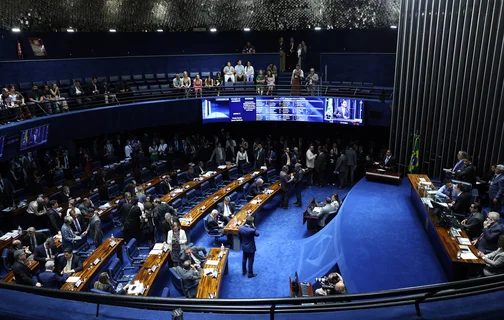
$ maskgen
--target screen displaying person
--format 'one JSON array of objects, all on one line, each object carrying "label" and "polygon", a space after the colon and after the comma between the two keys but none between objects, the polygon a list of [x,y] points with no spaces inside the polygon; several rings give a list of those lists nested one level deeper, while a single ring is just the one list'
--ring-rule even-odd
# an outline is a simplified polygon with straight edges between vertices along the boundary
[{"label": "screen displaying person", "polygon": [[346,119],[350,119],[350,109],[347,101],[343,99],[340,106],[338,108],[337,106],[335,117],[338,118]]}]

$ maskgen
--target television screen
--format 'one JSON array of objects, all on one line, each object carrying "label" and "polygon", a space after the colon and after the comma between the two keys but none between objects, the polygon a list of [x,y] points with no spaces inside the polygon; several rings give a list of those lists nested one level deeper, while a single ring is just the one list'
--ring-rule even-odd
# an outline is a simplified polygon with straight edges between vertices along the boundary
[{"label": "television screen", "polygon": [[222,97],[206,99],[202,99],[202,113],[203,123],[243,121],[286,121],[332,123],[348,125],[355,125],[359,126],[363,125],[364,108],[364,104],[363,100],[343,98],[292,97],[283,97],[259,96],[257,97]]},{"label": "television screen", "polygon": [[352,99],[344,98],[326,98],[324,122],[333,123],[362,126],[363,124],[364,108],[364,104],[363,100]]},{"label": "television screen", "polygon": [[3,155],[4,145],[5,140],[5,136],[1,136],[0,139],[0,159]]},{"label": "television screen", "polygon": [[21,131],[20,148],[21,151],[43,144],[47,142],[48,136],[49,125],[42,126]]}]

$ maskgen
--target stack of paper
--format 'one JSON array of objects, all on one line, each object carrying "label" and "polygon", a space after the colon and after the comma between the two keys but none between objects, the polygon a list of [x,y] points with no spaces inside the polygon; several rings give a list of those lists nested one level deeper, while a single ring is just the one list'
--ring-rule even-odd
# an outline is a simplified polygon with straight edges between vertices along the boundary
[{"label": "stack of paper", "polygon": [[321,209],[321,207],[314,207],[312,211],[316,213],[319,213]]},{"label": "stack of paper", "polygon": [[163,253],[163,250],[161,249],[154,249],[150,251],[149,254],[150,255],[158,255]]},{"label": "stack of paper", "polygon": [[[459,243],[462,245],[471,245],[471,241],[467,238],[464,238],[461,237],[457,238]],[[462,246],[461,247],[462,249]]]},{"label": "stack of paper", "polygon": [[153,250],[162,250],[163,248],[163,243],[156,243],[153,248]]},{"label": "stack of paper", "polygon": [[217,266],[219,262],[218,260],[207,260],[205,263],[205,265],[212,266]]},{"label": "stack of paper", "polygon": [[66,281],[66,282],[70,283],[74,283],[78,281],[81,278],[78,276],[74,276],[72,277],[68,277]]},{"label": "stack of paper", "polygon": [[111,207],[109,203],[108,202],[104,204],[99,207],[101,209],[106,209]]},{"label": "stack of paper", "polygon": [[224,165],[217,166],[219,167],[217,168],[222,170],[227,168],[227,166],[225,165]]},{"label": "stack of paper", "polygon": [[144,290],[144,285],[138,281],[137,281],[132,285],[130,286],[128,290],[128,294],[141,294]]}]

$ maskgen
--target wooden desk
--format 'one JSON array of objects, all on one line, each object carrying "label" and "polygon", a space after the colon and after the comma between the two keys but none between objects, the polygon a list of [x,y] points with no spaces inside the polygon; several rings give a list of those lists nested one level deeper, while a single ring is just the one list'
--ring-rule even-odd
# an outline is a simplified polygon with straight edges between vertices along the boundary
[{"label": "wooden desk", "polygon": [[[294,282],[292,282],[291,277],[289,277],[289,281],[290,297],[302,297],[301,289],[300,287],[298,288],[299,292],[299,294],[294,286]],[[308,295],[304,295],[307,296],[314,296],[313,286],[311,282],[309,282],[307,283]]]},{"label": "wooden desk", "polygon": [[[37,270],[39,266],[39,262],[35,260],[31,259],[27,259],[25,262],[25,266],[26,264],[30,269],[32,271],[32,275],[35,275],[35,271]],[[1,281],[5,282],[14,283],[15,283],[15,280],[13,271],[10,271]]]},{"label": "wooden desk", "polygon": [[367,170],[365,175],[366,179],[371,181],[386,182],[398,184],[402,181],[402,176],[400,173],[388,170],[373,168],[371,168]]},{"label": "wooden desk", "polygon": [[[226,248],[222,257],[217,266],[209,265],[205,264],[203,267],[201,278],[199,282],[197,291],[196,298],[209,298],[209,294],[213,294],[215,299],[219,297],[220,289],[222,283],[223,275],[228,274],[228,266],[227,262],[229,253],[229,249]],[[207,261],[212,260],[217,260],[221,249],[219,248],[211,248],[209,252]],[[218,274],[216,278],[212,276],[207,276],[203,273],[205,268],[218,270]]]},{"label": "wooden desk", "polygon": [[[277,181],[269,186],[267,189],[274,191],[268,195],[263,193],[258,195],[243,207],[228,224],[224,227],[224,233],[233,235],[233,240],[232,249],[235,251],[240,251],[240,241],[238,235],[238,230],[239,226],[244,224],[246,219],[248,215],[252,216],[268,201],[274,197],[280,190],[280,181]],[[260,203],[257,203],[257,200],[260,200]]]},{"label": "wooden desk", "polygon": [[[432,210],[428,206],[424,205],[421,199],[423,196],[418,190],[418,185],[422,177],[426,182],[431,183],[431,188],[436,189],[428,176],[423,174],[408,174],[408,178],[411,184],[411,198],[412,200],[420,210],[421,218],[425,219],[424,225],[427,232],[441,263],[443,266],[450,279],[456,278],[457,271],[460,271],[460,267],[464,268],[478,266],[484,266],[485,262],[480,258],[473,260],[458,259],[457,255],[459,251],[459,244],[457,239],[452,240],[449,230],[443,227],[437,226],[438,220],[438,216],[432,216]],[[472,245],[468,245],[471,251],[476,257],[478,252],[477,248]],[[470,239],[467,235],[465,231],[461,230],[461,237]]]},{"label": "wooden desk", "polygon": [[231,166],[229,165],[224,169],[218,169],[211,174],[201,176],[197,181],[193,180],[189,181],[174,190],[181,190],[178,192],[172,191],[160,199],[168,204],[170,204],[177,199],[184,197],[189,191],[198,188],[203,182],[208,181],[214,178],[218,175],[227,172]]},{"label": "wooden desk", "polygon": [[18,234],[14,237],[12,237],[6,240],[0,240],[0,252],[4,250],[3,249],[10,247],[13,241],[15,240],[19,240],[23,239],[26,234],[26,231],[21,232],[23,233]]},{"label": "wooden desk", "polygon": [[[88,289],[90,285],[90,283],[103,268],[114,254],[118,253],[118,256],[121,256],[122,251],[123,238],[116,238],[113,240],[117,243],[112,247],[110,247],[111,239],[107,238],[83,263],[83,270],[72,275],[73,276],[80,277],[82,281],[81,285],[77,288],[75,288],[74,284],[66,282],[61,288],[63,290],[78,291],[82,291]],[[93,263],[98,257],[101,260],[94,266]]]},{"label": "wooden desk", "polygon": [[313,198],[310,202],[305,209],[303,213],[303,224],[305,224],[308,220],[307,229],[308,231],[315,230],[315,225],[319,219],[317,216],[312,216],[310,213],[313,209],[315,207],[318,205],[315,198]]},{"label": "wooden desk", "polygon": [[184,216],[180,221],[181,223],[181,227],[185,230],[190,230],[194,226],[204,217],[224,198],[232,193],[240,187],[244,185],[255,178],[260,176],[265,172],[262,170],[257,170],[245,175],[240,178],[241,180],[237,179],[219,190],[215,192],[188,212]]},{"label": "wooden desk", "polygon": [[[153,285],[159,273],[167,262],[170,255],[170,249],[160,255],[149,255],[144,263],[131,283],[138,281],[144,285],[145,289],[143,296],[147,296]],[[154,266],[158,266],[154,272],[150,272],[150,269]]]}]

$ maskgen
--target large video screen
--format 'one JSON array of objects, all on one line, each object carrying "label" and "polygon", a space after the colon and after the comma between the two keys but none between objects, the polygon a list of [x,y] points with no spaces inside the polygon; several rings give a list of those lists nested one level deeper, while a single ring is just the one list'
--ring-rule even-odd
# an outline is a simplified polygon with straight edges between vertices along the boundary
[{"label": "large video screen", "polygon": [[43,125],[45,126],[36,127],[21,131],[20,148],[21,151],[46,143],[48,138],[49,129],[49,125]]},{"label": "large video screen", "polygon": [[4,147],[5,137],[6,136],[1,136],[0,139],[0,159],[3,155]]},{"label": "large video screen", "polygon": [[362,100],[342,98],[293,97],[279,97],[261,96],[259,97],[221,97],[202,100],[202,113],[203,123],[220,122],[247,121],[293,121],[302,122],[337,123],[347,125],[363,125],[364,103]]}]

